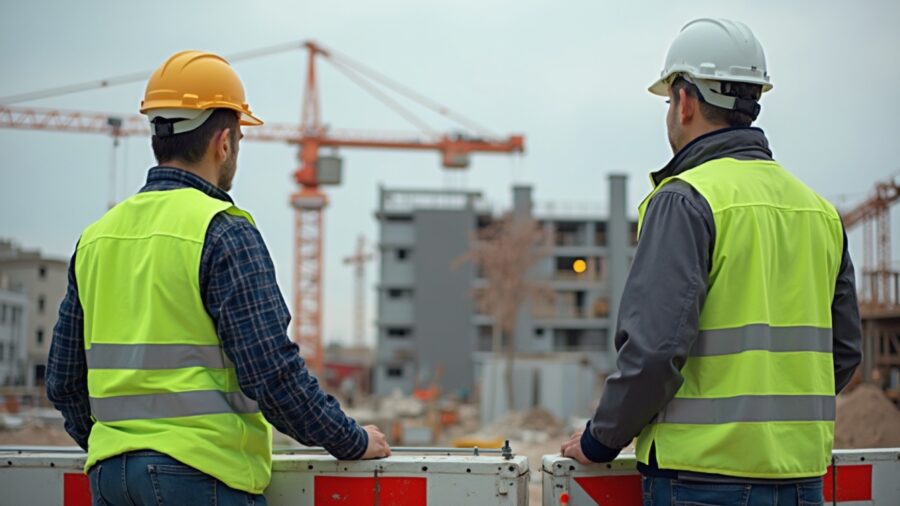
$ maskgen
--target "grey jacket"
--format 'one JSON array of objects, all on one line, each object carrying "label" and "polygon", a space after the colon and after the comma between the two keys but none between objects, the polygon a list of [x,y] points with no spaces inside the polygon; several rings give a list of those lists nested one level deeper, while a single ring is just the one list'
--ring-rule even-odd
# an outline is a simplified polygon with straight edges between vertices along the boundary
[{"label": "grey jacket", "polygon": [[[698,332],[699,318],[708,291],[708,279],[716,230],[711,209],[705,199],[689,185],[680,181],[673,181],[662,188],[651,200],[645,215],[640,239],[621,300],[615,342],[618,352],[617,371],[607,379],[602,398],[585,434],[594,440],[581,442],[590,459],[609,461],[624,447],[663,409],[683,383],[681,372]],[[844,389],[861,360],[861,332],[853,266],[848,252],[845,232],[843,254],[832,307],[835,392]],[[700,137],[681,150],[664,168],[652,175],[655,182],[683,172],[711,160],[727,157],[739,159],[773,159],[765,135],[758,128],[735,128],[720,130]]]}]

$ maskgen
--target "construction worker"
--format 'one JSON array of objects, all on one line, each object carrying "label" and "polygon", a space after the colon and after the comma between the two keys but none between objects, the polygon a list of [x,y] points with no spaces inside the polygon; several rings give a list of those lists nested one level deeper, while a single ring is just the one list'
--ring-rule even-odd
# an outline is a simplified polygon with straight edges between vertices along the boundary
[{"label": "construction worker", "polygon": [[187,51],[174,54],[150,76],[140,111],[149,118],[157,167],[150,169],[144,188],[116,206],[83,232],[70,265],[68,290],[60,308],[49,357],[47,379],[48,397],[63,414],[67,431],[87,453],[86,468],[94,504],[191,504],[267,504],[262,494],[271,480],[271,425],[306,445],[320,445],[341,460],[390,456],[385,437],[375,426],[361,427],[343,412],[337,400],[323,392],[286,334],[290,316],[277,285],[273,263],[250,214],[238,208],[228,195],[237,166],[241,127],[263,124],[249,109],[240,79],[225,59],[210,53]]},{"label": "construction worker", "polygon": [[750,126],[759,114],[761,94],[772,88],[762,47],[747,25],[727,20],[699,19],[686,24],[670,48],[661,77],[649,91],[668,98],[667,131],[674,158],[651,176],[654,189],[639,207],[639,241],[621,301],[615,343],[618,349],[617,370],[607,380],[599,406],[586,428],[561,445],[561,453],[584,463],[610,461],[637,436],[636,451],[646,505],[680,504],[751,505],[823,504],[822,479],[831,458],[836,394],[848,383],[861,358],[861,335],[853,269],[841,220],[835,208],[774,161],[764,131]]}]

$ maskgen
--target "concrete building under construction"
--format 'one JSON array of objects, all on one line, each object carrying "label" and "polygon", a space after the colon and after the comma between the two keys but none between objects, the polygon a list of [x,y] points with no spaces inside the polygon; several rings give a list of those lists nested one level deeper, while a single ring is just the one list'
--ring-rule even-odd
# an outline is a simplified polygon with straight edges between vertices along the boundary
[{"label": "concrete building under construction", "polygon": [[23,304],[14,304],[11,299],[5,304],[6,308],[0,308],[0,319],[7,318],[11,325],[13,317],[24,320],[24,332],[16,331],[15,340],[11,338],[4,356],[13,354],[20,359],[14,377],[8,378],[7,383],[32,387],[43,384],[53,328],[57,319],[57,310],[66,290],[68,261],[46,257],[36,250],[26,250],[7,240],[0,240],[0,283],[7,294],[20,294]]},{"label": "concrete building under construction", "polygon": [[[436,381],[444,391],[465,395],[472,390],[479,366],[492,349],[492,317],[481,312],[472,295],[487,282],[474,264],[459,261],[468,251],[477,232],[499,217],[479,192],[381,188],[377,216],[379,224],[380,278],[377,288],[377,345],[375,375],[375,394],[388,394],[397,389],[407,393]],[[637,223],[626,214],[626,176],[610,175],[608,209],[570,205],[535,205],[529,186],[513,187],[513,214],[527,214],[539,224],[550,248],[530,274],[553,292],[552,302],[526,302],[518,316],[513,335],[516,353],[531,355],[566,352],[588,360],[597,371],[611,369],[615,355],[613,345],[614,319],[634,248]]]}]

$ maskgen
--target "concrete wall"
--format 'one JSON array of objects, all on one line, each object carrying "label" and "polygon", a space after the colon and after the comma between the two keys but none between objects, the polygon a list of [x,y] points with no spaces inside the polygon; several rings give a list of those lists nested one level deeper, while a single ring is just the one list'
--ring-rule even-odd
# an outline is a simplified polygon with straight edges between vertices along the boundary
[{"label": "concrete wall", "polygon": [[473,382],[473,367],[471,358],[474,347],[474,329],[470,322],[474,307],[472,295],[472,282],[475,269],[469,261],[454,268],[454,263],[468,251],[475,222],[475,213],[470,210],[449,211],[429,210],[415,211],[415,235],[417,240],[414,261],[414,272],[416,283],[414,294],[414,308],[415,320],[413,331],[415,338],[416,362],[422,379],[430,378],[441,366],[443,377],[441,382],[445,391],[471,390]]},{"label": "concrete wall", "polygon": [[[580,354],[555,354],[544,356],[516,356],[513,367],[514,375],[513,408],[517,411],[526,411],[534,407],[541,407],[552,413],[559,420],[565,421],[574,416],[587,417],[594,411],[596,375],[593,365],[585,362]],[[497,359],[488,354],[479,354],[475,359],[479,364],[480,381],[482,386],[480,404],[481,422],[487,424],[502,417],[507,411],[508,395],[506,385],[507,360],[502,357]]]}]

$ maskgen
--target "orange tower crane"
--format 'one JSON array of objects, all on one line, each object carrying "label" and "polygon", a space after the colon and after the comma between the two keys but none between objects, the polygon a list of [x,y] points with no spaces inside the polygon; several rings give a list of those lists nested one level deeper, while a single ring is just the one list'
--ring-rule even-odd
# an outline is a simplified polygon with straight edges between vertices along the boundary
[{"label": "orange tower crane", "polygon": [[[524,137],[520,135],[499,137],[470,120],[367,67],[345,56],[309,41],[295,42],[248,51],[228,57],[232,62],[303,48],[308,52],[307,69],[300,125],[268,123],[246,130],[244,140],[284,142],[298,146],[300,166],[293,175],[300,188],[289,199],[295,213],[294,226],[293,312],[291,335],[311,369],[320,371],[322,364],[322,336],[323,212],[329,202],[322,186],[341,184],[342,162],[336,155],[320,155],[320,148],[375,148],[440,152],[444,168],[463,169],[468,168],[470,155],[474,153],[520,153],[524,151]],[[152,71],[148,71],[0,98],[0,128],[108,134],[114,138],[150,135],[144,116],[12,106],[8,104],[146,80]],[[321,56],[357,84],[418,128],[421,133],[401,136],[380,133],[327,129],[322,124],[316,61]],[[386,93],[386,89],[455,122],[474,134],[436,133],[423,121]]]},{"label": "orange tower crane", "polygon": [[900,198],[900,175],[895,174],[888,179],[878,182],[869,196],[855,207],[842,213],[842,218],[845,227],[849,230],[861,224],[863,230],[863,243],[862,286],[859,291],[861,307],[865,310],[877,310],[894,309],[900,306],[900,273],[892,269],[890,209]]}]

